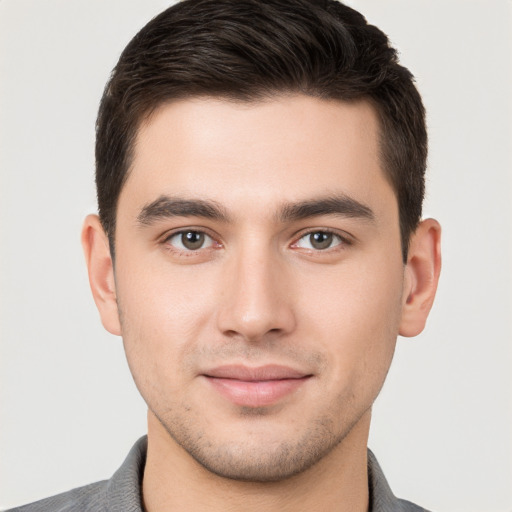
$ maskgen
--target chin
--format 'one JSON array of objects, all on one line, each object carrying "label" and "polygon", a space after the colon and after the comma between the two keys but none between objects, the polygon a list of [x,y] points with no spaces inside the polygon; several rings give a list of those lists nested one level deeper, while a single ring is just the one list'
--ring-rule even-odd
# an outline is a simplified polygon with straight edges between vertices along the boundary
[{"label": "chin", "polygon": [[247,452],[234,455],[230,449],[221,454],[202,456],[191,454],[199,464],[211,473],[226,479],[238,481],[259,483],[278,482],[288,479],[307,470],[316,464],[325,454],[321,452],[304,452],[288,446],[281,446],[272,453],[255,453]]},{"label": "chin", "polygon": [[167,429],[171,437],[198,463],[209,472],[223,478],[232,480],[259,483],[283,481],[308,470],[315,465],[339,445],[351,428],[335,436],[332,431],[332,423],[326,420],[318,422],[316,426],[298,436],[294,439],[290,432],[281,432],[272,439],[271,431],[253,432],[245,432],[242,439],[237,439],[234,435],[219,442],[212,433],[192,436],[188,433]]}]

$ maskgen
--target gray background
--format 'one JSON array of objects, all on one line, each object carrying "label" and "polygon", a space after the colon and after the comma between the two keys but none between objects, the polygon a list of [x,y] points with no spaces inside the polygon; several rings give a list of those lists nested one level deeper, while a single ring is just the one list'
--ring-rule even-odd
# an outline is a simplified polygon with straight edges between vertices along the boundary
[{"label": "gray background", "polygon": [[[137,437],[145,432],[145,407],[132,382],[124,358],[121,340],[103,332],[88,287],[79,238],[83,216],[94,210],[93,165],[94,121],[103,86],[124,45],[144,23],[170,3],[158,0],[5,0],[0,1],[0,413],[0,508],[27,502],[112,475]],[[438,298],[426,331],[416,339],[401,339],[387,383],[375,407],[370,445],[377,455],[396,494],[438,511],[511,512],[512,506],[512,208],[510,202],[512,187],[512,4],[510,0],[352,0],[352,4],[383,29],[403,54],[402,62],[414,71],[428,110],[431,144],[426,215],[438,218],[444,227],[444,265]]]}]

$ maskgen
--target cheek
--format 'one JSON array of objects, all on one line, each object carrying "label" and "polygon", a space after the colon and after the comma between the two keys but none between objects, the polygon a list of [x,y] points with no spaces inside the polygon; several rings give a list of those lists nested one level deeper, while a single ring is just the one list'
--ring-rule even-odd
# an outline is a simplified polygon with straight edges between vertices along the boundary
[{"label": "cheek", "polygon": [[205,269],[199,266],[173,265],[166,263],[165,258],[155,258],[157,262],[147,259],[142,265],[129,261],[118,267],[123,269],[122,273],[116,275],[116,288],[119,300],[126,313],[125,318],[136,319],[138,324],[148,327],[161,327],[186,328],[194,323],[193,319],[199,320],[205,309],[210,308],[214,301],[211,296],[215,286],[215,271],[208,272],[209,278],[205,279]]},{"label": "cheek", "polygon": [[[301,306],[307,330],[306,336],[314,339],[320,349],[328,354],[333,378],[341,383],[349,381],[358,386],[380,387],[390,365],[394,350],[400,322],[403,273],[403,266],[399,263],[392,264],[384,258],[379,258],[366,265],[364,261],[335,269],[321,281],[315,275],[304,282],[305,288],[299,296],[306,298]],[[305,289],[316,290],[314,294],[307,293]]]},{"label": "cheek", "polygon": [[122,327],[122,335],[129,364],[135,376],[142,373],[158,378],[158,374],[164,372],[171,375],[186,371],[182,364],[187,352],[193,351],[207,326],[212,321],[215,304],[214,292],[215,288],[215,278],[208,280],[202,279],[202,274],[191,267],[172,268],[168,265],[144,265],[142,272],[139,267],[119,264],[123,271],[116,276],[116,287]]}]

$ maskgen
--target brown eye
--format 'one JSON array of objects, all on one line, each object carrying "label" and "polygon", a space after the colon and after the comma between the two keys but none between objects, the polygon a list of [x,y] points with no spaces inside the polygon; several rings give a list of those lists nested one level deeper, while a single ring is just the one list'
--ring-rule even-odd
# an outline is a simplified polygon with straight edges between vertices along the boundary
[{"label": "brown eye", "polygon": [[182,233],[181,236],[181,240],[184,247],[190,250],[197,250],[203,246],[205,237],[203,233],[191,231],[190,232]]},{"label": "brown eye", "polygon": [[324,232],[317,232],[309,235],[310,239],[311,246],[319,250],[326,249],[330,247],[332,243],[333,239],[333,234]]},{"label": "brown eye", "polygon": [[320,250],[324,250],[329,249],[341,244],[342,240],[340,236],[330,232],[326,231],[316,231],[308,233],[300,238],[296,244],[298,248],[299,247],[307,249]]},{"label": "brown eye", "polygon": [[202,232],[190,230],[176,233],[169,238],[168,241],[171,245],[180,250],[187,251],[196,251],[213,245],[213,241],[211,237]]}]

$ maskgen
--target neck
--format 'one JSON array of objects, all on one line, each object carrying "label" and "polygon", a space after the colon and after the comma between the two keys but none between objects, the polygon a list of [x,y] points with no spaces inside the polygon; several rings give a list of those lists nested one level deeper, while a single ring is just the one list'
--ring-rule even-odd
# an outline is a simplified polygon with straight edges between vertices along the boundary
[{"label": "neck", "polygon": [[148,416],[148,450],[142,488],[145,512],[165,512],[173,510],[187,510],[217,512],[226,512],[234,510],[280,512],[322,511],[351,512],[366,512],[368,508],[367,442],[370,420],[369,410],[352,429],[339,445],[308,470],[282,481],[261,483],[238,481],[221,477],[210,472],[198,463],[172,439],[157,419],[150,412]]}]

